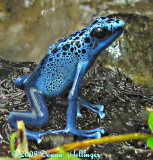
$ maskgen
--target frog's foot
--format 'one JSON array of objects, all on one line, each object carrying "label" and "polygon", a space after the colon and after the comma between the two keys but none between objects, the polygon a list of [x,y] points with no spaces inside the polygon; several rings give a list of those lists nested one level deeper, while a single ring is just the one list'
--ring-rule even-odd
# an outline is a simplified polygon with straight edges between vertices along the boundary
[{"label": "frog's foot", "polygon": [[101,134],[104,134],[106,132],[101,128],[95,128],[97,129],[85,130],[75,129],[71,129],[70,132],[78,136],[80,136],[90,138],[101,138]]},{"label": "frog's foot", "polygon": [[94,112],[98,114],[99,115],[101,119],[105,118],[105,113],[103,113],[104,107],[103,105],[95,105],[90,103],[79,97],[78,99],[77,106],[77,115],[78,117],[82,117],[81,113],[80,112],[80,107],[82,106],[89,109]]},{"label": "frog's foot", "polygon": [[70,129],[58,130],[54,131],[38,132],[32,132],[28,130],[26,130],[27,138],[30,140],[36,140],[38,144],[40,144],[42,140],[41,137],[47,134],[57,134],[62,133],[73,134],[79,136],[90,138],[101,138],[101,134],[103,134],[106,132],[101,128],[95,128],[97,129],[86,130],[74,129]]}]

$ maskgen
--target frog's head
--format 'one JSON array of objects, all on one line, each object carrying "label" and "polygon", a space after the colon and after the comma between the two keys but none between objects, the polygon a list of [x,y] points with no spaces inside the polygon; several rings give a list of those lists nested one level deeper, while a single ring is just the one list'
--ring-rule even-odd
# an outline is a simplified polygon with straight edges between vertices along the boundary
[{"label": "frog's head", "polygon": [[89,49],[92,53],[94,55],[98,54],[100,52],[109,46],[114,40],[120,36],[123,31],[125,25],[124,21],[115,18],[103,17],[99,17],[95,19],[86,29],[87,32],[86,32],[85,43],[86,41],[90,43],[89,48]]}]

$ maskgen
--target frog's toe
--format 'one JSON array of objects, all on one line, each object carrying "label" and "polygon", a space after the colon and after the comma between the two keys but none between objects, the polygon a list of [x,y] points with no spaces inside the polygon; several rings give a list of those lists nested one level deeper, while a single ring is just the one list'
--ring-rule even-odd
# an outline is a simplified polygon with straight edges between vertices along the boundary
[{"label": "frog's toe", "polygon": [[35,139],[37,142],[37,144],[40,144],[42,141],[41,136],[38,134],[40,133],[36,134],[35,135]]},{"label": "frog's toe", "polygon": [[76,134],[76,135],[89,138],[101,138],[101,132],[89,133],[78,132],[74,134]]},{"label": "frog's toe", "polygon": [[[80,113],[80,106],[82,106],[98,114],[102,120],[105,116],[105,115],[102,111],[104,110],[104,106],[102,105],[95,105],[88,102],[83,99],[84,98],[79,97],[78,100],[77,112],[78,110],[79,112]],[[81,114],[77,114],[79,117]]]},{"label": "frog's toe", "polygon": [[96,132],[92,134],[86,134],[90,136],[86,136],[90,138],[91,137],[99,139],[101,138],[101,132]]},{"label": "frog's toe", "polygon": [[100,134],[105,134],[105,132],[103,128],[99,128],[99,131],[98,132],[102,133]]},{"label": "frog's toe", "polygon": [[100,139],[101,137],[101,132],[96,132],[95,134],[95,138]]},{"label": "frog's toe", "polygon": [[70,131],[72,133],[79,136],[90,138],[101,138],[101,134],[104,134],[104,130],[102,129],[98,129],[84,130],[74,129],[76,130],[72,129],[74,130]]},{"label": "frog's toe", "polygon": [[100,118],[103,119],[105,118],[106,114],[101,111],[99,111],[97,112]]},{"label": "frog's toe", "polygon": [[99,110],[99,111],[103,111],[104,110],[104,106],[102,105],[92,105],[92,107]]},{"label": "frog's toe", "polygon": [[81,105],[79,101],[77,103],[77,117],[80,117],[81,119],[82,115],[80,111]]},{"label": "frog's toe", "polygon": [[82,115],[81,112],[77,112],[77,117],[80,117],[81,119]]},{"label": "frog's toe", "polygon": [[106,133],[105,132],[103,128],[94,128],[96,129],[84,130],[78,130],[83,133],[87,133],[100,132],[102,134]]},{"label": "frog's toe", "polygon": [[103,128],[97,128],[97,132],[100,132],[101,134],[105,134],[105,132]]}]

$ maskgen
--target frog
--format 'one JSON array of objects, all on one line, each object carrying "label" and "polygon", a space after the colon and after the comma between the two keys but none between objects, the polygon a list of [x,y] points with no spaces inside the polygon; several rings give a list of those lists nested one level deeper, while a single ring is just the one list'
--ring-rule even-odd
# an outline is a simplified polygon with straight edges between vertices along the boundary
[{"label": "frog", "polygon": [[124,29],[125,25],[125,21],[115,18],[117,17],[112,18],[108,16],[103,16],[95,19],[90,25],[83,29],[75,32],[68,36],[59,40],[55,43],[50,46],[46,54],[34,70],[34,71],[21,76],[16,79],[14,83],[17,88],[24,90],[27,96],[30,106],[30,111],[13,111],[9,113],[8,120],[9,124],[15,129],[17,129],[17,121],[23,120],[26,126],[30,126],[34,127],[43,126],[49,122],[49,116],[48,109],[45,102],[45,97],[49,98],[58,97],[65,93],[67,91],[69,91],[68,98],[68,107],[66,115],[66,126],[64,129],[56,130],[42,131],[34,132],[26,129],[26,135],[29,140],[35,140],[39,143],[41,143],[41,137],[47,134],[66,134],[75,135],[87,138],[100,138],[105,132],[103,128],[98,128],[86,130],[82,130],[77,128],[76,122],[76,118],[82,116],[80,110],[81,107],[84,107],[98,114],[102,120],[105,116],[104,109],[104,105],[95,105],[90,103],[81,97],[79,93],[83,79],[86,73],[93,64],[99,54],[117,39],[122,33]]}]

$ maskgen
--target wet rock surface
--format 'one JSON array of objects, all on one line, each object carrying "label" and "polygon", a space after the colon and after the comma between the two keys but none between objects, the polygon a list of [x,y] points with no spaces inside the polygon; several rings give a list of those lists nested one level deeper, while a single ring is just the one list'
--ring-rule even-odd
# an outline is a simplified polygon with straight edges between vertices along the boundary
[{"label": "wet rock surface", "polygon": [[113,17],[115,16],[119,18],[124,20],[126,25],[124,31],[122,35],[118,40],[114,42],[112,46],[108,48],[106,52],[105,52],[99,56],[99,60],[104,64],[102,65],[108,66],[113,68],[117,66],[119,68],[120,72],[125,74],[129,77],[137,84],[152,88],[153,86],[153,76],[152,72],[153,64],[153,56],[152,52],[153,48],[152,41],[153,43],[153,36],[152,38],[153,32],[153,20],[152,20],[145,16],[141,16],[136,14],[124,14],[123,13],[119,14],[112,15],[109,17]]}]

